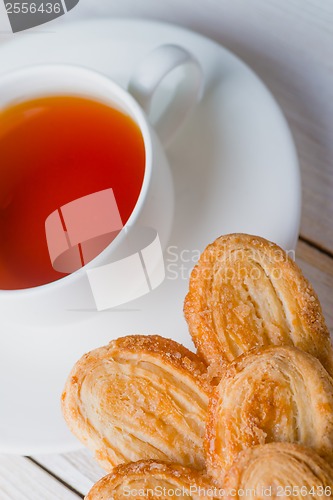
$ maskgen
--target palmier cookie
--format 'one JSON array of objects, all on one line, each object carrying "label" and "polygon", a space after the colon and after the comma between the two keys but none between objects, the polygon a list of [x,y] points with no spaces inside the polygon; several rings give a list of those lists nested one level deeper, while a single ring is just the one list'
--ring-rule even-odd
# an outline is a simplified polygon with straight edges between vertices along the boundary
[{"label": "palmier cookie", "polygon": [[331,460],[333,452],[333,380],[325,370],[317,359],[307,353],[292,347],[274,347],[261,348],[242,356],[225,368],[219,384],[215,389],[209,405],[205,444],[207,455],[207,471],[213,478],[220,479],[233,462],[239,452],[250,447],[271,442],[285,442],[298,443],[314,449],[319,455]]},{"label": "palmier cookie", "polygon": [[120,465],[113,470],[112,473],[106,476],[96,483],[86,497],[86,500],[121,500],[128,497],[134,500],[145,498],[158,498],[162,499],[187,497],[186,498],[195,500],[207,498],[214,498],[214,487],[211,486],[208,479],[199,472],[189,468],[174,464],[169,464],[158,461],[148,460],[133,463]]},{"label": "palmier cookie", "polygon": [[297,499],[332,498],[333,494],[333,469],[328,463],[312,450],[295,444],[283,443],[271,443],[254,447],[245,450],[239,454],[223,480],[223,486],[225,493],[225,500],[239,500],[244,497],[262,500],[293,497]]},{"label": "palmier cookie", "polygon": [[92,451],[102,467],[107,471],[119,464],[149,458],[174,462],[200,469],[204,467],[203,440],[209,393],[210,389],[206,379],[206,366],[196,355],[174,341],[157,336],[126,336],[125,337],[112,341],[109,345],[95,350],[83,356],[75,365],[67,381],[62,398],[62,408],[65,419],[72,432]]},{"label": "palmier cookie", "polygon": [[316,293],[299,268],[280,247],[262,238],[243,234],[231,234],[219,238],[205,249],[191,275],[188,295],[185,300],[184,311],[193,340],[200,354],[211,367],[211,372],[215,368],[218,374],[222,362],[230,362],[249,349],[267,345],[293,345],[317,357],[329,373],[333,376],[333,352],[329,334]]}]

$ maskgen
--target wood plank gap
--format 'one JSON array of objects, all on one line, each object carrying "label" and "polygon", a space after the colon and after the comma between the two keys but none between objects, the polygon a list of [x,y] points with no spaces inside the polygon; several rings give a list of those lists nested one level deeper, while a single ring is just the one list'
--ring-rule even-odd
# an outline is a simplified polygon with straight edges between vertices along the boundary
[{"label": "wood plank gap", "polygon": [[84,500],[85,496],[83,495],[78,491],[58,476],[44,466],[34,459],[32,457],[26,456],[25,458],[36,465],[37,466],[56,480],[73,493],[77,495],[79,497]]},{"label": "wood plank gap", "polygon": [[313,248],[317,250],[328,257],[333,259],[333,251],[330,250],[325,247],[319,243],[315,242],[309,238],[302,235],[300,235],[299,238],[299,240],[305,243]]}]

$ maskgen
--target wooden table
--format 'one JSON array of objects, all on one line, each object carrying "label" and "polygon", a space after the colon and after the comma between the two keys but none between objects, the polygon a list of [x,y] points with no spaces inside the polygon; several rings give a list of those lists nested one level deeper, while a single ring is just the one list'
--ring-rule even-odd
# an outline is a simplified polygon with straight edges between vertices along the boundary
[{"label": "wooden table", "polygon": [[[244,59],[268,85],[283,109],[291,127],[298,151],[302,170],[303,188],[303,205],[301,233],[297,250],[297,260],[319,294],[330,330],[333,334],[333,62],[333,2],[329,0],[120,0],[116,3],[105,0],[81,0],[80,4],[59,23],[90,15],[134,16],[165,20],[197,31],[223,44]],[[66,500],[81,498],[103,474],[86,450],[60,455],[24,457],[12,456],[0,456],[0,500]]]}]

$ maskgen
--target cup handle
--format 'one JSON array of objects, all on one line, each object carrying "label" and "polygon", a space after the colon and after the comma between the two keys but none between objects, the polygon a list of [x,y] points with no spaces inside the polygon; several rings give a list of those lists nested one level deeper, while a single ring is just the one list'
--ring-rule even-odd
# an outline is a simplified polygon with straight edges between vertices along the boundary
[{"label": "cup handle", "polygon": [[146,113],[149,116],[154,95],[162,80],[172,71],[177,68],[182,67],[184,72],[184,77],[178,86],[173,100],[162,115],[154,125],[156,131],[163,145],[167,147],[180,129],[189,113],[199,101],[203,92],[203,71],[197,59],[189,52],[185,49],[179,46],[171,44],[166,44],[155,49],[143,60],[135,71],[130,81],[128,90],[137,101]]}]

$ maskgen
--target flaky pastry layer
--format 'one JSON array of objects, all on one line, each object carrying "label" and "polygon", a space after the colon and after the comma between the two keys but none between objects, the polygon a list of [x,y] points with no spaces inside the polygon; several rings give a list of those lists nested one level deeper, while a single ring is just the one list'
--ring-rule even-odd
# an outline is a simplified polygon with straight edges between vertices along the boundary
[{"label": "flaky pastry layer", "polygon": [[62,398],[62,408],[65,419],[72,432],[91,450],[102,467],[108,472],[118,464],[137,461],[143,459],[152,459],[172,461],[199,469],[204,467],[203,439],[210,387],[206,380],[206,366],[196,355],[174,341],[157,336],[142,336],[136,335],[113,340],[109,345],[95,350],[83,356],[75,365],[67,381]]},{"label": "flaky pastry layer", "polygon": [[310,355],[293,347],[267,347],[245,354],[225,368],[219,384],[215,389],[209,405],[205,444],[207,455],[207,472],[219,481],[241,451],[256,445],[272,442],[283,442],[298,443],[314,449],[317,453],[330,461],[333,455],[333,380],[325,370],[317,359]]},{"label": "flaky pastry layer", "polygon": [[333,376],[333,352],[329,334],[316,293],[299,268],[280,247],[262,238],[244,234],[231,234],[219,238],[205,249],[191,275],[189,289],[184,305],[184,311],[191,335],[199,352],[217,375],[222,365],[232,361],[241,354],[259,346],[272,345],[293,345],[317,357],[329,373]]},{"label": "flaky pastry layer", "polygon": [[331,498],[333,494],[333,469],[329,464],[312,450],[295,444],[283,443],[271,443],[254,447],[245,450],[239,454],[223,480],[223,486],[226,492],[226,500],[242,498],[242,490],[247,492],[246,498],[255,498],[259,500],[285,498],[291,497],[296,499]]},{"label": "flaky pastry layer", "polygon": [[159,461],[147,460],[118,466],[109,474],[96,483],[86,497],[86,500],[121,500],[125,498],[130,498],[134,500],[145,498],[158,498],[162,499],[175,498],[186,498],[196,500],[206,498],[215,498],[211,496],[212,488],[207,477],[206,477],[199,472],[176,464],[169,464]]}]

